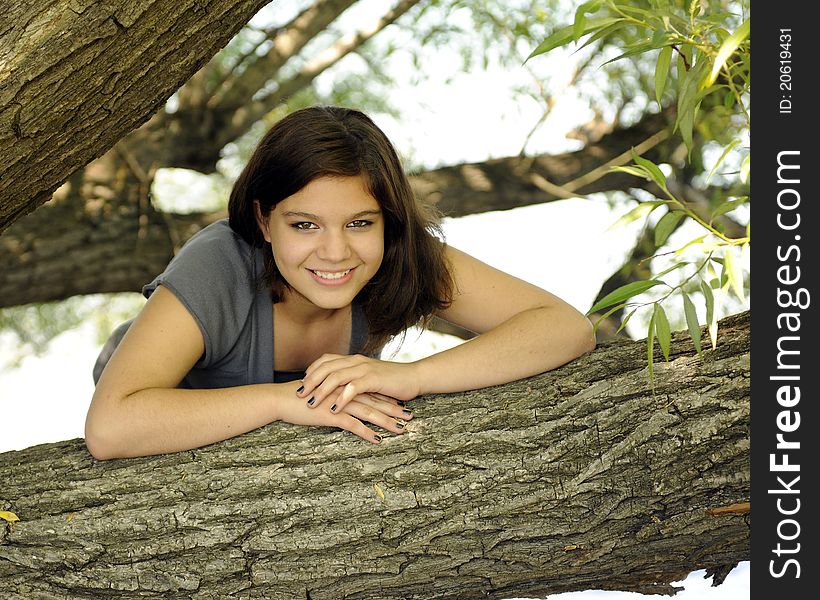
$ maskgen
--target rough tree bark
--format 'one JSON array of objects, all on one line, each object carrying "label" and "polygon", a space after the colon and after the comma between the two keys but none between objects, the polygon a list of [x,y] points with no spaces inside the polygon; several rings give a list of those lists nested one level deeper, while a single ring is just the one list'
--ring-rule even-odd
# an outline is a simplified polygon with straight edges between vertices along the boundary
[{"label": "rough tree bark", "polygon": [[687,336],[675,334],[670,362],[657,364],[654,394],[648,384],[644,343],[616,340],[556,371],[487,390],[418,399],[408,433],[373,447],[343,433],[278,424],[199,450],[163,456],[98,463],[91,458],[80,439],[0,455],[0,510],[14,511],[20,522],[0,525],[0,577],[10,598],[227,598],[481,598],[540,597],[570,590],[617,589],[664,595],[675,592],[669,584],[698,569],[707,569],[719,583],[735,563],[749,556],[749,313],[721,321],[718,347],[697,357]]},{"label": "rough tree bark", "polygon": [[0,231],[50,198],[52,193],[68,176],[113,146],[121,137],[145,121],[270,0],[73,0],[64,3],[51,0],[1,1],[0,10],[0,155],[7,157],[0,165]]}]

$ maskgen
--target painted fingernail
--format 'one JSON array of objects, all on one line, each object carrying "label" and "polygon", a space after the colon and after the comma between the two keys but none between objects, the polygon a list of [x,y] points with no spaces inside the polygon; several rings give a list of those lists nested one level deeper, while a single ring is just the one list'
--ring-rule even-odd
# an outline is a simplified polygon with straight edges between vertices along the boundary
[{"label": "painted fingernail", "polygon": [[296,391],[297,394],[301,393],[304,389],[304,386],[300,386]]},{"label": "painted fingernail", "polygon": [[333,404],[330,409],[332,411],[330,412],[335,412],[337,407],[337,405],[335,404]]},{"label": "painted fingernail", "polygon": [[311,397],[307,402],[308,407],[309,406],[311,406],[314,404],[315,398],[316,397]]},{"label": "painted fingernail", "polygon": [[408,415],[412,416],[412,412],[410,410],[404,409],[402,412]]},{"label": "painted fingernail", "polygon": [[374,440],[378,443],[381,443],[382,441],[382,436],[376,434],[373,436]]}]

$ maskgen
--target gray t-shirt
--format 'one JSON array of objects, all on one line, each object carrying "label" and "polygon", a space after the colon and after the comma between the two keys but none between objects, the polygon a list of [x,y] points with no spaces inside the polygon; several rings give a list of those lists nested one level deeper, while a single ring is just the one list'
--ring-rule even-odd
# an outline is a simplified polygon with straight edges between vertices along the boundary
[{"label": "gray t-shirt", "polygon": [[[183,304],[194,318],[203,336],[205,348],[204,353],[178,387],[199,389],[220,388],[251,384],[289,381],[302,378],[305,373],[296,371],[273,372],[273,333],[272,302],[269,288],[259,284],[264,272],[264,257],[262,251],[249,245],[232,230],[226,218],[209,225],[193,236],[167,266],[164,272],[143,288],[142,293],[147,299],[161,284],[173,293]],[[350,354],[359,353],[367,339],[367,323],[360,305],[353,302]],[[94,369],[94,382],[98,381],[104,367],[130,325],[130,321],[118,327],[103,347]]]}]

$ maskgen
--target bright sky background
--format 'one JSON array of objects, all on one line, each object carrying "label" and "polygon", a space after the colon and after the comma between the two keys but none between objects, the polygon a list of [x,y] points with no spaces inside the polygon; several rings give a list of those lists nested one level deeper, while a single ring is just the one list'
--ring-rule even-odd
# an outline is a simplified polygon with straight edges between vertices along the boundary
[{"label": "bright sky background", "polygon": [[[445,220],[447,242],[497,267],[552,291],[584,312],[588,309],[602,283],[613,271],[634,239],[636,227],[607,230],[618,217],[602,201],[572,200],[508,211]],[[372,115],[402,153],[428,166],[473,161],[518,154],[530,130],[541,116],[541,108],[531,99],[513,97],[511,87],[533,83],[525,70],[458,74],[446,87],[442,81],[460,67],[455,57],[441,56],[437,68],[424,83],[403,86],[396,102],[403,115],[401,120]],[[92,325],[88,324],[55,339],[46,357],[26,357],[19,368],[0,374],[0,452],[82,436],[85,415],[93,390],[91,369],[98,350]],[[591,118],[588,108],[569,97],[557,104],[552,115],[527,146],[529,152],[559,152],[576,146],[563,136],[568,129]],[[749,598],[749,563],[742,563],[719,588],[710,588],[700,572],[693,573],[685,582],[685,591],[675,597],[681,600],[736,600]],[[428,334],[407,337],[414,349],[402,349],[399,359],[440,350],[454,342]],[[591,591],[550,596],[562,600],[625,600],[650,598],[639,594]],[[568,61],[556,60],[552,84],[561,89],[561,79],[569,76]],[[8,355],[7,339],[0,336],[0,366]],[[332,77],[325,77],[318,84],[332,85]]]}]

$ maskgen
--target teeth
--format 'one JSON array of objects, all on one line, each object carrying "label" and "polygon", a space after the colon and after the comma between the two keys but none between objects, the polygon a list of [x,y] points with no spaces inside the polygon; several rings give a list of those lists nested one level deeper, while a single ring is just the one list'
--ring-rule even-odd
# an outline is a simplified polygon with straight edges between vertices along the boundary
[{"label": "teeth", "polygon": [[324,279],[333,280],[340,279],[345,276],[350,272],[350,268],[348,270],[340,272],[332,273],[318,271],[314,270],[313,273],[320,277]]}]

